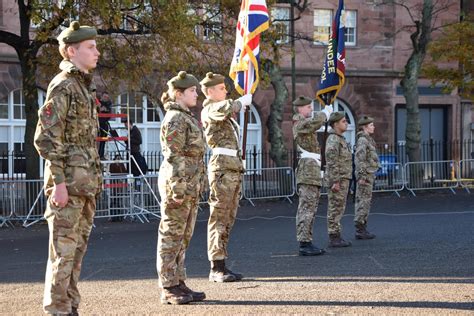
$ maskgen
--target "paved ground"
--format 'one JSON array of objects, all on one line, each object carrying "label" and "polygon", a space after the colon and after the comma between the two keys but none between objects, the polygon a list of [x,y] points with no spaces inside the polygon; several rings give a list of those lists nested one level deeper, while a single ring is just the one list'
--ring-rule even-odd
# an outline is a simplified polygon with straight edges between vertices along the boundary
[{"label": "paved ground", "polygon": [[[187,258],[188,286],[207,292],[208,299],[202,303],[185,306],[165,306],[160,304],[155,267],[157,232],[157,220],[149,224],[96,222],[84,264],[80,288],[84,298],[80,308],[83,315],[100,314],[259,314],[263,313],[296,314],[382,314],[474,314],[474,196],[458,190],[457,196],[446,192],[424,193],[415,198],[405,194],[401,199],[390,195],[376,195],[369,226],[377,235],[377,239],[369,241],[353,241],[353,248],[329,250],[326,255],[318,257],[297,257],[296,250],[294,215],[297,207],[284,201],[258,202],[255,208],[243,202],[231,241],[231,268],[246,275],[244,282],[224,284],[212,284],[207,281],[208,265],[206,254],[206,218],[208,210],[201,212]],[[48,235],[46,225],[38,225],[25,229],[0,229],[0,314],[41,314],[41,304]],[[315,226],[315,240],[318,245],[327,245],[325,221],[326,199],[323,197]],[[343,222],[345,236],[353,240],[354,229],[352,225],[353,204],[349,203]]]}]

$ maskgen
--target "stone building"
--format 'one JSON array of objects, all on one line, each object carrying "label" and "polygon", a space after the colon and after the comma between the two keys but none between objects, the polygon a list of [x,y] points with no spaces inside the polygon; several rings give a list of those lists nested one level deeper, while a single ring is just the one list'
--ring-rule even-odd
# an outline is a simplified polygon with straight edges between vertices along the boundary
[{"label": "stone building", "polygon": [[[404,143],[404,126],[406,119],[405,102],[400,85],[401,75],[411,50],[409,32],[402,30],[406,26],[412,24],[409,16],[404,8],[396,5],[378,5],[379,0],[345,0],[346,20],[346,82],[335,103],[335,108],[346,112],[350,125],[346,137],[351,144],[355,144],[356,122],[363,113],[375,117],[377,130],[375,138],[378,143],[395,145]],[[315,96],[333,16],[337,8],[337,0],[309,0],[309,6],[295,23],[295,33],[300,38],[295,41],[296,74],[295,95]],[[460,99],[457,93],[443,94],[440,87],[431,87],[429,80],[419,79],[419,100],[422,123],[422,140],[447,141],[465,139],[474,140],[474,112],[472,103]],[[25,119],[21,87],[21,71],[15,51],[4,44],[0,44],[0,152],[22,150]],[[123,91],[109,91],[113,96],[118,111],[128,104],[131,110],[132,119],[142,131],[144,151],[156,151],[160,150],[159,131],[163,111],[154,107],[145,95],[138,98],[124,88]],[[262,151],[269,151],[267,122],[274,93],[271,88],[258,90],[254,97],[249,128],[247,148]],[[291,56],[289,52],[289,37],[283,37],[281,67],[291,96],[285,106],[282,127],[287,148],[291,151],[293,145],[291,131],[292,121],[291,92]],[[19,30],[16,0],[0,1],[0,30]],[[461,10],[473,12],[474,6],[471,1],[452,1],[452,5],[437,18],[438,23],[454,22],[459,20]],[[272,9],[272,15],[281,19],[290,18],[290,4],[278,3]],[[2,172],[14,169],[14,159],[2,160]],[[44,99],[46,86],[40,86],[38,96],[40,106]],[[283,28],[289,29],[289,22],[279,22]],[[118,120],[111,125],[121,125]],[[316,111],[320,106],[315,102]]]}]

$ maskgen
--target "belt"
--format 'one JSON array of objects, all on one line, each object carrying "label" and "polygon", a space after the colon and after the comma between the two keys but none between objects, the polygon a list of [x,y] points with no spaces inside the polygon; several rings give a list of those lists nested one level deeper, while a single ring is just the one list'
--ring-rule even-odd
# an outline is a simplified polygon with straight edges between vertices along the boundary
[{"label": "belt", "polygon": [[230,149],[218,147],[217,148],[213,148],[212,151],[213,155],[225,155],[229,156],[236,157],[238,152],[237,150]]},{"label": "belt", "polygon": [[300,158],[310,158],[315,160],[320,167],[321,165],[321,160],[320,162],[321,156],[322,155],[315,153],[313,153],[306,151],[303,150],[301,154]]}]

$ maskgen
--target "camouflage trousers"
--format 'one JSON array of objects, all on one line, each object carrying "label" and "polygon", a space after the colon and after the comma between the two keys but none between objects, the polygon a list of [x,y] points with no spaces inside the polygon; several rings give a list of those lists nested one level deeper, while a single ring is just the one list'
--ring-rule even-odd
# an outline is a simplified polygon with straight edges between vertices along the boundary
[{"label": "camouflage trousers", "polygon": [[298,188],[299,202],[298,208],[296,216],[296,236],[298,242],[311,242],[312,240],[314,222],[316,214],[320,196],[320,187],[315,185],[303,184],[298,184]]},{"label": "camouflage trousers", "polygon": [[209,174],[210,195],[209,199],[210,211],[210,215],[208,223],[208,236],[207,240],[208,250],[208,257],[209,261],[222,260],[228,257],[227,249],[230,233],[234,224],[239,204],[241,189],[242,173],[234,171],[216,171]]},{"label": "camouflage trousers", "polygon": [[159,283],[161,287],[169,287],[177,285],[186,279],[185,260],[185,253],[188,247],[194,231],[198,209],[200,184],[196,183],[193,187],[197,190],[192,194],[186,193],[182,204],[177,204],[171,197],[172,195],[166,185],[159,183],[160,196],[162,197],[161,208],[161,219],[159,229],[157,251],[157,268],[159,279]]},{"label": "camouflage trousers", "polygon": [[357,183],[356,195],[355,210],[354,222],[365,225],[368,219],[372,197],[372,193],[374,180],[374,175],[370,175],[367,179],[368,183],[364,184]]},{"label": "camouflage trousers", "polygon": [[346,205],[347,196],[349,188],[349,179],[341,179],[339,183],[340,183],[340,189],[338,192],[334,192],[328,187],[328,205],[327,218],[328,234],[337,234],[341,233],[342,229],[340,222],[343,215],[345,211]]},{"label": "camouflage trousers", "polygon": [[82,196],[69,196],[68,204],[62,209],[51,204],[51,197],[48,198],[46,210],[44,215],[48,223],[49,233],[49,252],[46,272],[43,304],[44,312],[52,314],[61,313],[70,313],[72,307],[78,307],[81,299],[77,285],[81,270],[82,261],[86,251],[89,237],[92,228],[96,205],[96,199]]}]

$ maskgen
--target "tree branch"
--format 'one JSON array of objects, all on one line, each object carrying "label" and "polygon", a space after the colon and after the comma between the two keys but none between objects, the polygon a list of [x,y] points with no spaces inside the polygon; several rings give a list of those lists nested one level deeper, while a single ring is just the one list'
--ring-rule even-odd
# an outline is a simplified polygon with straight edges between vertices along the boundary
[{"label": "tree branch", "polygon": [[109,28],[107,29],[98,29],[97,32],[100,35],[123,34],[121,35],[143,35],[150,34],[153,32],[142,30],[128,30],[117,28]]},{"label": "tree branch", "polygon": [[0,31],[0,42],[4,43],[12,47],[18,52],[19,49],[21,49],[22,44],[21,40],[22,41],[21,37],[15,34],[1,30]]}]

